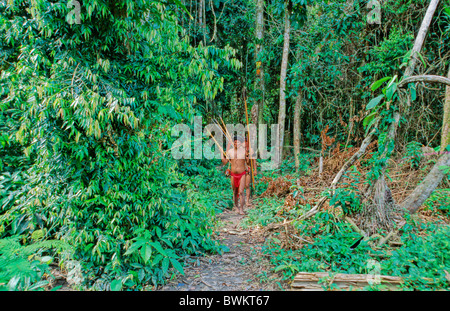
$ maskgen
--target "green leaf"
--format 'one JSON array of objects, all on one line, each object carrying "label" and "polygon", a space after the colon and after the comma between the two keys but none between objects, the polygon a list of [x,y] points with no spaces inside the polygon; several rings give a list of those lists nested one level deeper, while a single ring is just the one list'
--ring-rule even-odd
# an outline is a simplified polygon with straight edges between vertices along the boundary
[{"label": "green leaf", "polygon": [[133,253],[143,245],[147,242],[146,241],[140,240],[131,245],[124,254],[125,256]]},{"label": "green leaf", "polygon": [[395,75],[390,81],[387,86],[386,89],[392,86],[392,85],[396,80],[398,76],[399,75]]},{"label": "green leaf", "polygon": [[385,77],[373,83],[371,87],[372,91],[374,91],[380,87],[384,82],[389,80],[393,77],[388,76],[390,77]]},{"label": "green leaf", "polygon": [[173,267],[177,270],[183,275],[184,275],[184,270],[181,264],[176,260],[172,258],[169,258],[171,263],[172,263]]},{"label": "green leaf", "polygon": [[166,252],[164,250],[159,242],[152,242],[151,245],[155,247],[158,251],[158,252],[164,256],[167,256]]},{"label": "green leaf", "polygon": [[152,249],[151,245],[147,244],[146,244],[141,248],[140,252],[141,256],[144,261],[145,264],[147,264],[147,263],[150,258],[152,253]]},{"label": "green leaf", "polygon": [[372,122],[376,115],[376,112],[373,112],[367,116],[363,121],[363,126],[365,127],[367,126]]},{"label": "green leaf", "polygon": [[274,272],[277,272],[283,269],[288,268],[288,266],[286,265],[279,265],[281,266],[277,266],[274,270]]},{"label": "green leaf", "polygon": [[416,87],[415,85],[411,83],[410,85],[409,83],[409,87],[411,95],[411,100],[414,101],[416,100],[417,96],[416,91]]},{"label": "green leaf", "polygon": [[160,260],[164,258],[163,257],[161,254],[157,254],[159,255],[156,255],[154,260],[152,260],[152,266],[154,266],[158,264]]},{"label": "green leaf", "polygon": [[386,91],[386,96],[388,100],[392,100],[394,94],[397,89],[397,83],[393,82],[395,83],[390,84]]},{"label": "green leaf", "polygon": [[372,99],[368,104],[366,107],[366,110],[369,110],[377,106],[383,98],[385,96],[382,94],[378,96],[377,97]]},{"label": "green leaf", "polygon": [[156,227],[156,233],[159,238],[161,238],[162,233],[160,228],[158,227]]},{"label": "green leaf", "polygon": [[42,263],[49,264],[53,261],[53,257],[49,256],[42,256],[44,257],[40,258],[40,260]]},{"label": "green leaf", "polygon": [[422,62],[422,63],[425,69],[426,67],[426,63],[421,53],[417,53],[417,54]]},{"label": "green leaf", "polygon": [[162,264],[162,270],[163,274],[166,274],[167,270],[168,272],[169,264],[169,257],[168,259],[167,257],[163,259]]},{"label": "green leaf", "polygon": [[111,291],[121,291],[122,287],[122,281],[120,280],[116,280],[116,279],[111,282],[110,287]]},{"label": "green leaf", "polygon": [[145,277],[145,271],[144,269],[140,269],[138,272],[138,278],[141,283]]},{"label": "green leaf", "polygon": [[450,174],[450,166],[439,166],[439,169],[445,174]]}]

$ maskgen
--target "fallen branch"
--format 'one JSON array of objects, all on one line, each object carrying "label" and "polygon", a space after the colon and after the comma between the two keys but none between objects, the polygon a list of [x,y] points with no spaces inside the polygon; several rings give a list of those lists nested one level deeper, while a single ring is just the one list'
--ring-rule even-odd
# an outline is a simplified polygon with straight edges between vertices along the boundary
[{"label": "fallen branch", "polygon": [[410,83],[418,82],[437,83],[441,83],[450,86],[450,79],[445,77],[434,75],[422,75],[418,76],[414,76],[408,77],[402,80],[398,85],[399,89],[400,88],[404,87]]},{"label": "fallen branch", "polygon": [[353,221],[352,219],[346,216],[345,216],[344,220],[345,219],[351,226],[354,230],[366,238],[368,237],[367,233],[363,230],[358,227]]},{"label": "fallen branch", "polygon": [[364,139],[359,150],[345,163],[341,169],[337,174],[333,180],[330,186],[330,188],[334,190],[337,184],[340,180],[345,172],[353,165],[353,163],[365,153],[367,148],[370,144],[372,141],[376,131],[376,127],[374,127],[367,137]]},{"label": "fallen branch", "polygon": [[390,231],[387,236],[381,239],[380,240],[377,246],[378,247],[380,247],[390,239],[395,233],[395,231],[393,230],[391,231]]},{"label": "fallen branch", "polygon": [[399,227],[394,230],[391,230],[386,236],[386,237],[380,239],[379,243],[378,243],[377,247],[380,247],[385,243],[392,237],[397,234],[400,229],[406,224],[406,221],[403,221],[399,226]]}]

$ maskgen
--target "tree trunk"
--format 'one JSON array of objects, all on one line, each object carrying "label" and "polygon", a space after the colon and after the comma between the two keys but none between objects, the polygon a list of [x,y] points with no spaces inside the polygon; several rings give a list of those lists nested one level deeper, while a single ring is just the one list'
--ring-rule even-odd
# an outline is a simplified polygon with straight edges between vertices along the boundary
[{"label": "tree trunk", "polygon": [[257,110],[258,120],[257,124],[261,124],[265,122],[263,121],[264,103],[265,92],[264,73],[264,67],[261,58],[262,53],[263,49],[264,29],[264,0],[257,0],[256,15],[256,46],[255,51],[256,67],[255,88],[257,91],[257,97],[259,100],[257,106]]},{"label": "tree trunk", "polygon": [[414,44],[408,65],[406,69],[404,74],[404,78],[410,77],[413,73],[418,59],[418,55],[421,50],[430,25],[435,11],[439,4],[439,0],[431,0],[423,20]]},{"label": "tree trunk", "polygon": [[285,93],[286,85],[286,80],[288,61],[289,50],[290,36],[290,16],[289,1],[285,1],[285,16],[284,21],[285,25],[284,34],[284,41],[282,59],[280,77],[280,90],[279,113],[278,119],[279,131],[279,137],[278,146],[279,158],[281,162],[283,158],[284,132],[285,127],[286,107],[286,97]]},{"label": "tree trunk", "polygon": [[[450,144],[450,87],[448,84],[446,87],[445,97],[444,108],[443,124],[441,142],[441,151],[444,151],[446,147]],[[449,66],[448,77],[450,80],[450,68]]]},{"label": "tree trunk", "polygon": [[198,11],[198,23],[201,28],[203,21],[202,15],[203,13],[202,6],[202,0],[199,0],[197,7]]},{"label": "tree trunk", "polygon": [[416,212],[419,208],[430,195],[443,179],[444,175],[443,171],[438,167],[445,166],[450,166],[450,154],[446,153],[441,156],[428,174],[422,182],[414,190],[405,200],[400,206],[402,209],[406,209],[408,212],[412,213]]},{"label": "tree trunk", "polygon": [[[403,78],[406,79],[412,76],[416,66],[418,58],[417,56],[421,51],[424,42],[435,11],[439,3],[439,0],[431,0],[423,20],[417,36],[413,47],[408,65],[404,73]],[[398,125],[400,118],[400,113],[395,111],[394,116],[394,120],[389,131],[388,138],[386,144],[386,149],[389,142],[395,140],[395,135]],[[409,106],[409,98],[407,101]]]},{"label": "tree trunk", "polygon": [[[423,20],[414,44],[408,65],[406,69],[403,78],[409,78],[413,74],[418,58],[417,56],[421,50],[434,13],[439,3],[439,0],[431,0]],[[395,141],[396,134],[398,126],[400,119],[400,112],[396,111],[393,115],[394,120],[389,129],[385,144],[385,148],[382,157],[388,156],[388,149],[390,144]],[[384,172],[387,167],[383,167],[383,172],[375,184],[381,181],[384,177]],[[375,198],[376,202],[380,198]],[[409,104],[409,96],[407,101]],[[385,165],[387,165],[387,160]]]},{"label": "tree trunk", "polygon": [[205,0],[202,0],[203,17],[202,29],[203,35],[204,46],[206,46],[206,5]]},{"label": "tree trunk", "polygon": [[301,106],[302,98],[301,90],[299,90],[298,93],[295,104],[294,111],[294,124],[293,135],[294,155],[296,171],[298,174],[300,165],[299,160],[300,149],[300,145],[301,117],[300,119],[301,114],[302,104]]},{"label": "tree trunk", "polygon": [[[395,204],[392,199],[391,192],[386,183],[385,178],[385,173],[388,161],[384,161],[381,173],[378,179],[370,186],[369,193],[374,191],[373,199],[373,203],[366,206],[363,212],[363,223],[367,230],[376,230],[377,225],[382,227],[389,228],[392,224],[391,218]],[[408,78],[413,75],[417,63],[418,57],[424,42],[435,11],[439,3],[439,0],[431,0],[416,38],[409,61],[403,76],[404,79]],[[401,115],[399,111],[395,111],[393,115],[393,120],[389,128],[385,142],[381,159],[388,158],[393,150],[389,150],[392,145],[395,141],[398,127]],[[410,106],[410,98],[408,93],[407,98],[407,106]]]}]

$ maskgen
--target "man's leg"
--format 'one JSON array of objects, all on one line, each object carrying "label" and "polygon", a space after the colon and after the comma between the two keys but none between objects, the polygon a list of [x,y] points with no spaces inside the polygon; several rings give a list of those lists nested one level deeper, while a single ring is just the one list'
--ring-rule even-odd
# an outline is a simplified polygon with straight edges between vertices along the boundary
[{"label": "man's leg", "polygon": [[232,210],[238,212],[239,212],[238,201],[238,189],[234,187],[234,181],[232,176],[230,177],[231,183],[231,187],[233,194],[233,203],[234,205]]},{"label": "man's leg", "polygon": [[245,177],[246,179],[246,184],[245,188],[246,196],[246,200],[245,204],[247,208],[250,206],[251,206],[250,199],[251,186],[250,188],[251,180],[251,176],[247,174]]},{"label": "man's leg", "polygon": [[238,191],[239,195],[239,204],[238,213],[242,215],[244,215],[244,209],[243,209],[245,201],[244,195],[244,191],[246,183],[246,175],[244,175],[243,177],[242,175],[241,183],[240,183]]}]

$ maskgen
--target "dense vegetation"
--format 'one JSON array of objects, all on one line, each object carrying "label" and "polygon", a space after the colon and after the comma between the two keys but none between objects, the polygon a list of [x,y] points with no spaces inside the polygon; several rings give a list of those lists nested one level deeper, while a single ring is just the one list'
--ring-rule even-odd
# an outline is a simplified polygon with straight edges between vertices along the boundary
[{"label": "dense vegetation", "polygon": [[[313,217],[293,223],[294,229],[312,240],[308,247],[288,249],[276,235],[265,244],[275,270],[288,279],[300,271],[367,272],[367,261],[373,257],[367,240],[352,252],[347,246],[361,235],[336,215],[335,209],[348,216],[364,210],[362,186],[371,185],[385,173],[386,163],[397,162],[421,178],[411,181],[417,185],[438,159],[425,156],[421,146],[429,146],[434,153],[449,149],[443,127],[449,121],[442,117],[447,103],[444,84],[410,84],[406,89],[411,99],[408,106],[397,84],[407,68],[415,38],[429,3],[424,0],[390,0],[381,2],[382,23],[368,23],[368,1],[279,1],[216,0],[212,1],[94,0],[87,1],[9,0],[0,2],[0,290],[43,290],[52,264],[69,273],[79,289],[115,290],[126,289],[154,289],[176,273],[183,273],[184,257],[223,251],[214,237],[216,214],[231,206],[229,183],[218,168],[219,160],[172,158],[172,126],[183,123],[192,127],[193,116],[202,116],[204,125],[220,115],[227,123],[246,123],[244,100],[248,105],[252,123],[277,124],[283,111],[284,161],[278,170],[258,176],[291,178],[296,202],[289,210],[283,208],[284,198],[266,196],[257,200],[259,208],[250,212],[245,224],[266,226],[283,219],[296,220],[314,205],[298,199],[306,186],[295,186],[298,178],[315,175],[318,155],[330,159],[348,160],[345,150],[359,147],[371,129],[376,129],[377,144],[370,151],[372,157],[351,168],[335,192],[329,192],[326,183],[320,185],[334,210],[321,211]],[[448,288],[445,271],[450,272],[449,225],[421,222],[409,215],[402,231],[402,247],[381,254],[381,273],[407,276],[407,286],[423,289]],[[450,64],[450,5],[443,0],[435,11],[415,73],[447,77]],[[449,220],[449,166],[443,166],[443,180],[424,205],[426,209]],[[402,112],[394,145],[386,138],[398,110]],[[262,196],[269,183],[257,180],[254,196]],[[286,21],[290,21],[288,52],[282,55],[286,39]],[[285,84],[285,104],[280,104],[280,87]],[[303,149],[301,155],[292,151],[297,139]],[[328,174],[336,173],[343,161],[328,170]],[[261,26],[256,18],[262,9],[264,18]],[[287,59],[286,78],[282,76],[283,61]],[[423,276],[437,280],[432,284],[424,283]],[[263,38],[258,38],[255,31],[263,27]]]}]

